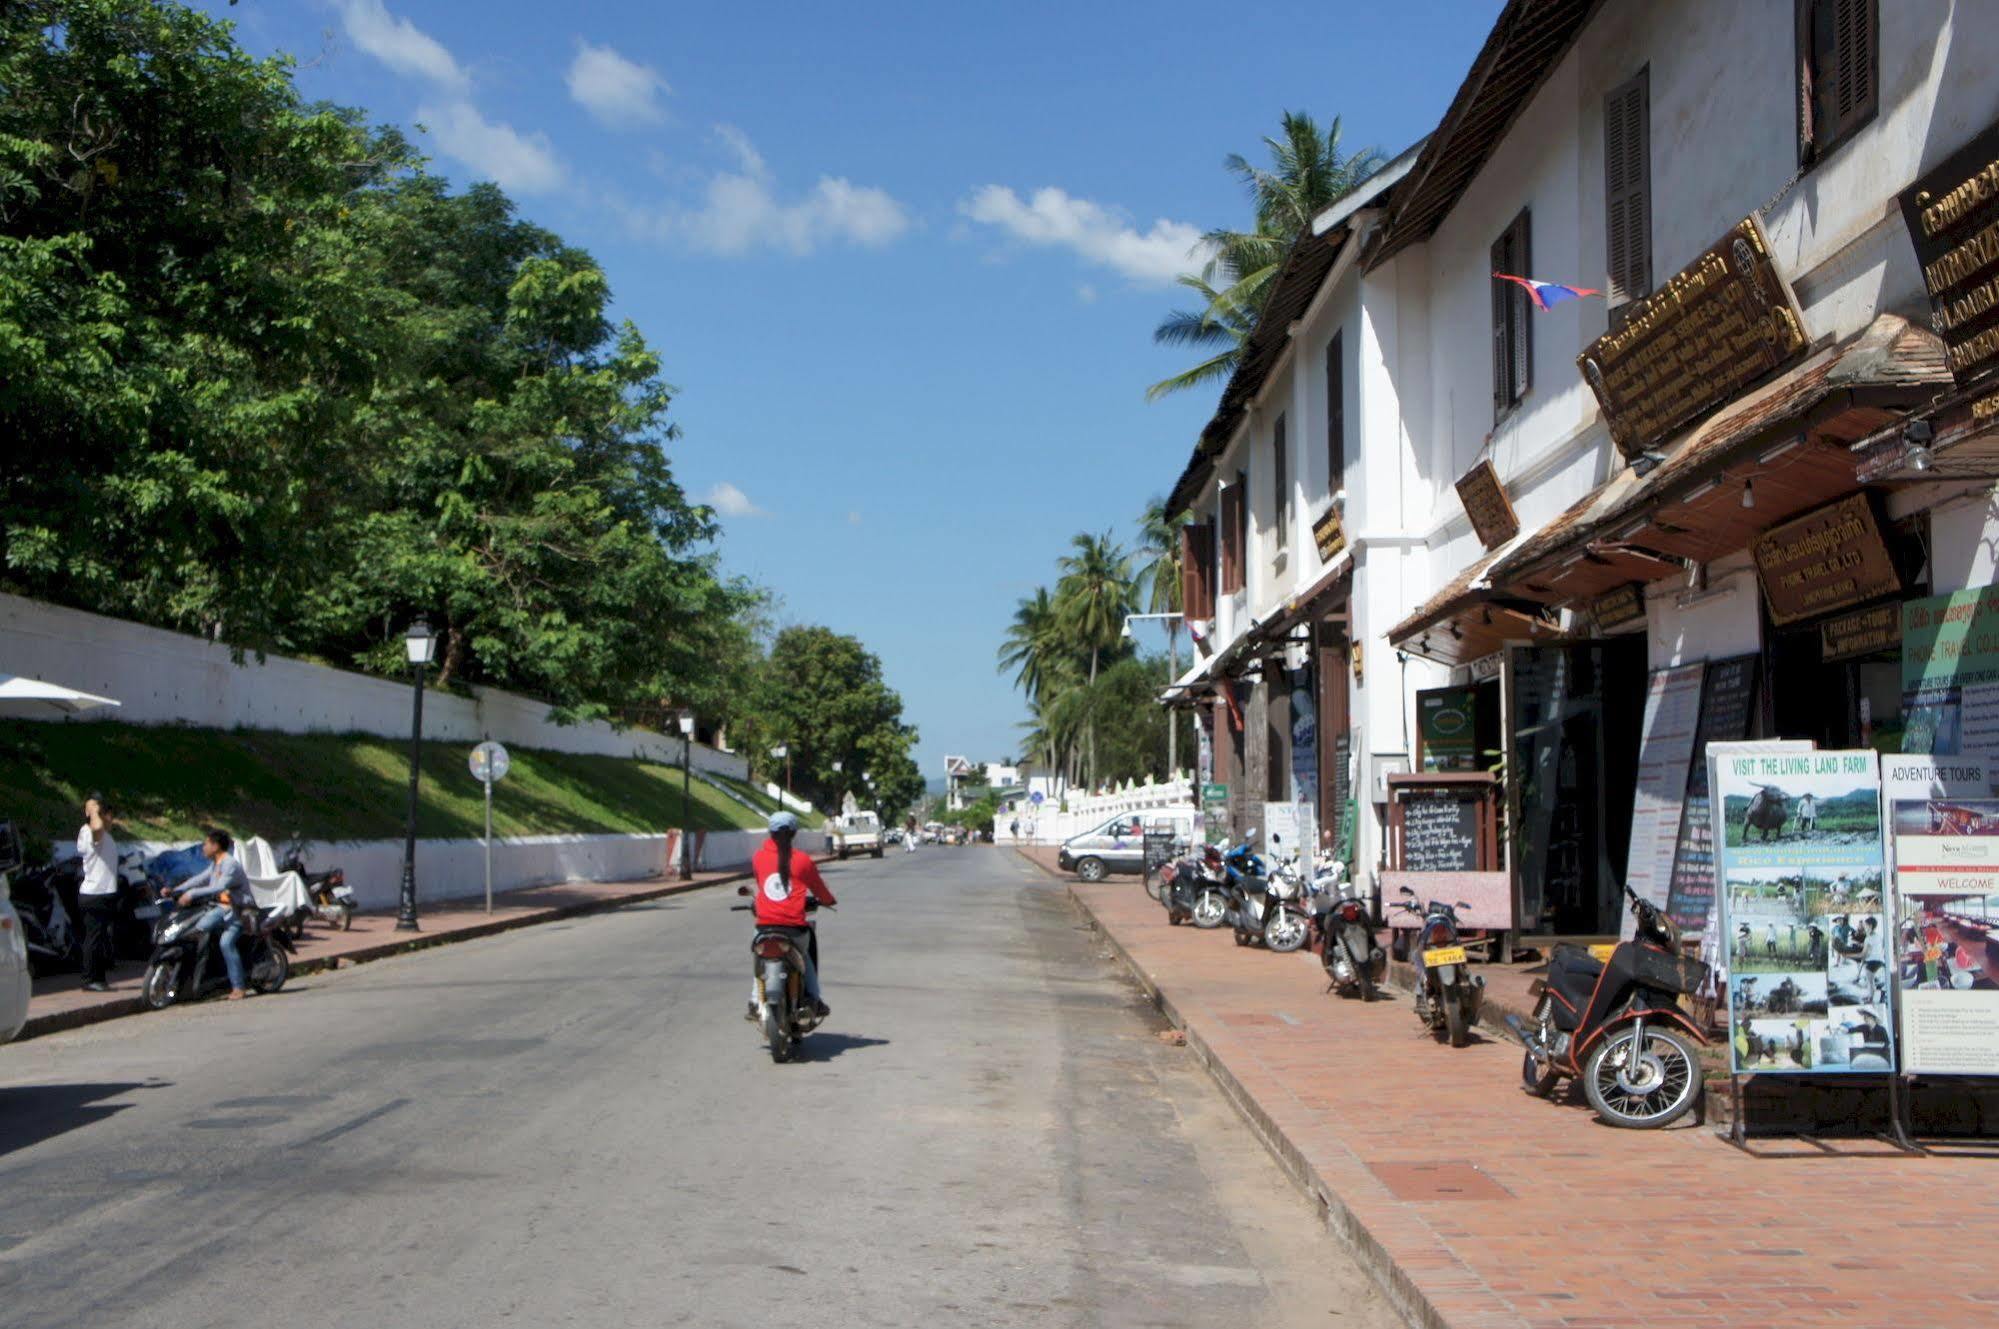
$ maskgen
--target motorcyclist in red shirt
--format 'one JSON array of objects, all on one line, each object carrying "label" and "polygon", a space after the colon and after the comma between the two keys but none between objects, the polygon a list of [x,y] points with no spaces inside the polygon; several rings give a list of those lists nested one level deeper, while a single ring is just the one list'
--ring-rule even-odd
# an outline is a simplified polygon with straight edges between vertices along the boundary
[{"label": "motorcyclist in red shirt", "polygon": [[[806,995],[822,1021],[831,1011],[821,998],[817,974],[816,933],[807,920],[807,893],[827,907],[838,904],[809,854],[794,852],[793,843],[799,824],[795,814],[781,810],[769,819],[769,837],[758,849],[752,859],[755,917],[758,929],[783,929],[802,933],[804,944],[798,948],[805,958],[803,978]],[[749,1004],[747,1018],[755,1023],[758,1016],[754,997]]]}]

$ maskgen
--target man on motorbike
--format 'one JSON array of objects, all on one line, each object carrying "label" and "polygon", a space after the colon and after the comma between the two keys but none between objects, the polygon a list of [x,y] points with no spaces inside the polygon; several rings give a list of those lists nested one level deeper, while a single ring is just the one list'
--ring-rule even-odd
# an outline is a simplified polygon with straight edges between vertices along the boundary
[{"label": "man on motorbike", "polygon": [[243,930],[243,914],[254,906],[247,875],[233,854],[233,840],[226,832],[212,827],[205,834],[201,851],[211,866],[180,884],[174,891],[182,908],[208,898],[216,901],[196,926],[202,933],[221,933],[217,940],[231,989],[228,1000],[241,1000],[247,995],[242,958],[237,945]]},{"label": "man on motorbike", "polygon": [[[817,977],[815,940],[807,922],[807,892],[825,906],[838,904],[809,855],[794,852],[793,843],[799,824],[795,814],[781,810],[769,819],[769,837],[758,849],[752,859],[756,923],[759,929],[781,929],[796,933],[804,966],[803,978],[806,996],[821,1020],[830,1015],[830,1008],[822,1001]],[[753,1022],[759,1018],[753,998],[746,1016]]]}]

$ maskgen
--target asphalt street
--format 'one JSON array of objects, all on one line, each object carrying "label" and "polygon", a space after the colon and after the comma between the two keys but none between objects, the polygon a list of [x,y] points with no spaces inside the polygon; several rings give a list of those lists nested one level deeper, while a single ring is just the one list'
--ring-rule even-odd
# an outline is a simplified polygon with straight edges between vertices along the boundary
[{"label": "asphalt street", "polygon": [[934,848],[828,868],[842,908],[819,918],[831,1016],[798,1064],[775,1066],[742,1013],[749,989],[748,923],[727,887],[299,980],[283,993],[233,1005],[216,1002],[0,1048],[0,1324],[11,1326],[233,1326],[304,1321],[318,1326],[675,1325],[1390,1326],[1397,1319],[1185,1050],[1160,1042],[1158,1018],[1112,966],[1057,884],[1005,850]]}]

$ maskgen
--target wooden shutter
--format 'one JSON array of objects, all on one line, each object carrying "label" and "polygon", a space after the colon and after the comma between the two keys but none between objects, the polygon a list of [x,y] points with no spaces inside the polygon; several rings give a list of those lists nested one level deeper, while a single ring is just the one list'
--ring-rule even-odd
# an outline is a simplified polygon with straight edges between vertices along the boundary
[{"label": "wooden shutter", "polygon": [[1649,70],[1645,70],[1606,96],[1604,118],[1606,159],[1607,303],[1613,309],[1645,295],[1650,290],[1649,181]]},{"label": "wooden shutter", "polygon": [[[1532,307],[1526,291],[1515,283],[1506,283],[1510,290],[1512,313],[1512,401],[1517,402],[1527,394],[1531,383],[1531,323]],[[1523,209],[1513,223],[1512,251],[1519,275],[1532,277],[1532,262],[1528,211]]]},{"label": "wooden shutter", "polygon": [[1183,527],[1181,531],[1181,560],[1182,612],[1187,619],[1204,620],[1213,618],[1214,544],[1214,525],[1211,521]]},{"label": "wooden shutter", "polygon": [[1327,347],[1325,369],[1327,408],[1328,492],[1335,495],[1344,489],[1345,445],[1343,358],[1343,337],[1341,332],[1335,332]]},{"label": "wooden shutter", "polygon": [[1276,419],[1273,431],[1273,519],[1276,531],[1276,547],[1281,550],[1288,547],[1290,519],[1290,487],[1288,469],[1286,417],[1280,414]]},{"label": "wooden shutter", "polygon": [[1246,512],[1244,476],[1238,473],[1237,482],[1222,491],[1221,504],[1222,533],[1221,590],[1223,594],[1230,594],[1243,589],[1243,554]]},{"label": "wooden shutter", "polygon": [[1878,104],[1878,0],[1801,0],[1799,30],[1801,160],[1807,164],[1819,159],[1873,118]]},{"label": "wooden shutter", "polygon": [[[1531,305],[1526,291],[1518,283],[1492,278],[1493,342],[1493,378],[1495,418],[1503,415],[1526,394],[1531,380]],[[1529,241],[1529,213],[1524,209],[1491,247],[1492,272],[1531,278],[1531,249]]]}]

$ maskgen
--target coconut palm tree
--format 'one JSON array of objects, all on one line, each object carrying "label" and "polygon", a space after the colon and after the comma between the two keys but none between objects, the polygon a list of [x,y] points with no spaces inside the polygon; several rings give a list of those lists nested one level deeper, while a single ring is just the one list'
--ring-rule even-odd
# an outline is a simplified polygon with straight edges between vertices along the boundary
[{"label": "coconut palm tree", "polygon": [[[1135,582],[1127,552],[1106,532],[1099,536],[1081,532],[1072,538],[1072,553],[1058,560],[1062,575],[1055,594],[1059,615],[1074,646],[1088,657],[1087,683],[1095,684],[1104,653],[1115,648],[1121,640],[1125,616],[1132,612],[1135,601]],[[1084,721],[1085,756],[1088,782],[1093,788],[1096,781],[1094,720]]]},{"label": "coconut palm tree", "polygon": [[1272,163],[1269,169],[1257,167],[1237,153],[1224,159],[1224,168],[1247,188],[1254,208],[1254,228],[1248,231],[1214,230],[1203,237],[1211,255],[1199,278],[1182,278],[1183,284],[1203,295],[1204,307],[1199,311],[1174,311],[1157,326],[1153,339],[1162,344],[1219,348],[1208,359],[1147,389],[1148,400],[1231,375],[1269,286],[1296,238],[1306,231],[1314,217],[1382,167],[1386,160],[1377,148],[1364,148],[1348,156],[1340,153],[1341,121],[1337,116],[1323,132],[1308,113],[1283,112],[1280,135],[1263,139]]},{"label": "coconut palm tree", "polygon": [[1002,671],[1012,671],[1014,684],[1023,690],[1031,703],[1036,702],[1049,690],[1050,683],[1060,671],[1061,626],[1056,604],[1046,587],[1037,587],[1033,595],[1020,600],[998,653],[998,664]]},{"label": "coconut palm tree", "polygon": [[[1140,579],[1147,592],[1146,604],[1148,613],[1178,613],[1182,611],[1182,567],[1180,529],[1189,520],[1189,513],[1168,513],[1165,498],[1156,496],[1147,503],[1140,520],[1140,550],[1148,559]],[[1172,716],[1168,727],[1168,774],[1177,773],[1177,754],[1178,716]],[[1177,673],[1177,635],[1182,623],[1179,619],[1168,619],[1169,651],[1169,668]]]}]

